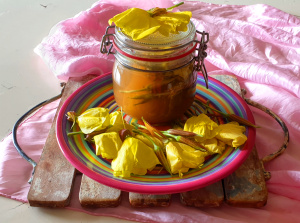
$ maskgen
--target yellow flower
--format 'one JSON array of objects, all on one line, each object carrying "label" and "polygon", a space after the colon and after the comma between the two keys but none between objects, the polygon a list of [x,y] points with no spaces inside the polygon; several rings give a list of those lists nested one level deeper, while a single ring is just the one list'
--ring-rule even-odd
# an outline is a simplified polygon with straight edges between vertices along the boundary
[{"label": "yellow flower", "polygon": [[233,147],[239,147],[239,146],[244,144],[247,139],[247,136],[243,134],[245,131],[246,130],[244,126],[240,126],[237,122],[232,122],[218,126],[217,130],[218,134],[217,133],[216,138]]},{"label": "yellow flower", "polygon": [[117,27],[121,28],[122,32],[129,36],[134,40],[142,39],[143,38],[153,33],[159,29],[160,25],[158,21],[150,16],[148,12],[144,10],[137,8],[131,8],[117,15],[111,19],[109,21],[109,25],[111,25],[113,21]]},{"label": "yellow flower", "polygon": [[196,141],[201,142],[205,141],[206,139],[210,139],[216,136],[216,129],[218,126],[218,124],[211,120],[208,116],[204,114],[200,114],[200,115],[189,118],[186,122],[184,126],[184,131],[194,132],[195,133],[202,136],[195,136]]},{"label": "yellow flower", "polygon": [[110,125],[123,125],[123,116],[121,111],[116,111],[112,112],[109,116],[110,118]]},{"label": "yellow flower", "polygon": [[132,129],[133,127],[125,122],[123,119],[123,116],[121,111],[114,111],[116,112],[112,112],[109,116],[110,116],[110,125],[106,132],[118,132],[123,129]]},{"label": "yellow flower", "polygon": [[96,147],[96,155],[101,155],[103,158],[112,159],[116,158],[119,151],[122,145],[122,142],[120,138],[118,133],[114,132],[109,132],[111,133],[104,133],[94,136],[94,139]]},{"label": "yellow flower", "polygon": [[189,22],[192,15],[191,12],[187,12],[175,12],[173,13],[169,12],[169,13],[154,17],[157,21],[158,20],[161,26],[160,27],[158,30],[161,34],[165,36],[169,36],[169,33],[178,34],[180,30],[181,31],[187,31],[187,26]]},{"label": "yellow flower", "polygon": [[213,139],[208,139],[206,140],[202,143],[201,143],[207,150],[208,154],[213,154],[217,153],[222,154],[222,153],[225,149],[225,143],[221,141],[216,139],[217,138],[211,138]]},{"label": "yellow flower", "polygon": [[180,31],[186,31],[188,24],[192,15],[192,12],[168,12],[175,7],[184,3],[180,3],[167,9],[161,8],[154,8],[147,11],[137,8],[132,8],[125,11],[115,16],[109,20],[109,26],[114,22],[117,27],[121,28],[122,32],[129,36],[134,40],[138,40],[143,38],[157,31],[159,31],[162,35],[167,36],[171,33],[177,34]]},{"label": "yellow flower", "polygon": [[147,170],[152,170],[156,165],[160,163],[154,152],[155,151],[140,140],[132,137],[127,137],[124,141],[121,148],[118,153],[117,157],[111,162],[111,167],[114,171],[114,176],[118,176],[126,178],[130,177],[131,174],[144,175],[147,173]]},{"label": "yellow flower", "polygon": [[179,173],[180,178],[181,177],[183,173],[188,172],[189,168],[196,168],[201,166],[205,160],[206,153],[196,150],[189,146],[185,144],[176,142],[170,142],[166,145],[166,149],[167,159],[169,163],[171,168],[171,172],[174,174]]},{"label": "yellow flower", "polygon": [[95,107],[97,108],[92,108],[87,110],[79,116],[77,118],[77,122],[81,130],[84,134],[88,134],[93,132],[102,130],[106,128],[110,125],[110,121],[108,109],[100,107]]}]

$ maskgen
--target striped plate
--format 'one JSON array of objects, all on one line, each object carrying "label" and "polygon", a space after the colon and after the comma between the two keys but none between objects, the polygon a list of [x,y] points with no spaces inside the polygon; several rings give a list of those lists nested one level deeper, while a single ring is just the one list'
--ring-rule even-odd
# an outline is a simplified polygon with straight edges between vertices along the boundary
[{"label": "striped plate", "polygon": [[[105,185],[120,189],[124,191],[128,191],[140,193],[163,194],[176,193],[191,190],[209,185],[227,176],[239,167],[248,156],[254,145],[255,135],[255,130],[252,128],[246,128],[247,142],[242,148],[238,149],[227,148],[223,154],[214,156],[205,162],[201,169],[195,169],[191,170],[181,178],[176,175],[171,177],[170,175],[164,172],[159,174],[148,174],[144,176],[133,176],[129,178],[124,178],[114,177],[109,160],[104,159],[95,155],[95,149],[93,145],[86,142],[82,135],[68,137],[67,134],[70,130],[71,124],[66,118],[67,111],[74,111],[79,114],[90,108],[98,106],[106,107],[112,112],[119,109],[115,101],[112,86],[112,77],[110,73],[94,79],[85,84],[73,93],[65,102],[59,112],[57,119],[57,140],[64,155],[74,167],[87,176]],[[254,123],[254,118],[248,106],[242,98],[230,88],[218,81],[212,78],[209,79],[209,89],[205,89],[205,82],[202,76],[198,76],[197,85],[196,100],[204,101],[209,100],[211,106],[224,112],[229,113],[234,113]],[[130,117],[125,117],[127,121],[131,121]]]}]

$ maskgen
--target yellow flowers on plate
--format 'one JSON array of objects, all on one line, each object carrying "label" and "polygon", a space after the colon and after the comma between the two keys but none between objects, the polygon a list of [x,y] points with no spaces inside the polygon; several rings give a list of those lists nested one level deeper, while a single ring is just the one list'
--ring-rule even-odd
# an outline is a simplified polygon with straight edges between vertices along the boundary
[{"label": "yellow flowers on plate", "polygon": [[78,116],[73,112],[68,112],[68,120],[76,122],[80,128],[81,132],[71,132],[67,135],[84,134],[92,135],[92,143],[94,143],[96,148],[95,155],[108,159],[112,159],[111,166],[114,176],[129,178],[132,174],[141,175],[145,175],[149,171],[153,170],[158,165],[168,171],[171,175],[176,174],[181,177],[192,168],[201,168],[207,157],[216,154],[221,154],[228,146],[237,148],[245,143],[248,138],[243,134],[246,130],[245,126],[240,126],[238,122],[231,122],[224,124],[218,124],[211,119],[205,114],[194,116],[186,120],[183,130],[177,129],[169,129],[166,131],[160,131],[143,119],[144,125],[135,123],[129,124],[125,122],[121,111],[116,111],[110,114],[107,108],[96,107],[87,110]]},{"label": "yellow flowers on plate", "polygon": [[206,140],[206,139],[210,139],[214,137],[215,137],[216,133],[215,128],[218,127],[218,124],[213,121],[207,116],[205,114],[201,114],[198,116],[194,116],[188,119],[185,124],[184,127],[184,131],[188,131],[196,133],[201,136],[199,136],[195,138],[198,142],[202,142]]},{"label": "yellow flowers on plate", "polygon": [[123,129],[129,129],[132,127],[125,122],[124,123],[123,117],[121,111],[115,111],[110,114],[110,124],[107,129],[106,132],[118,132]]},{"label": "yellow flowers on plate", "polygon": [[220,140],[215,139],[217,138],[211,138],[213,139],[208,139],[201,143],[207,150],[208,154],[218,154],[216,153],[220,154],[225,150],[226,146],[224,142]]},{"label": "yellow flowers on plate", "polygon": [[110,116],[107,108],[97,107],[96,108],[92,108],[87,110],[79,116],[77,118],[77,122],[81,130],[84,134],[88,134],[93,132],[102,130],[106,128],[110,125]]},{"label": "yellow flowers on plate", "polygon": [[174,174],[178,173],[180,177],[181,177],[183,173],[188,172],[190,168],[197,168],[201,166],[205,160],[205,156],[208,154],[201,151],[195,149],[185,144],[171,141],[166,146],[166,151],[167,159],[169,163],[171,168],[171,172]]},{"label": "yellow flowers on plate", "polygon": [[189,23],[192,13],[188,11],[182,12],[169,12],[174,8],[184,3],[180,3],[176,5],[167,9],[163,8],[154,8],[147,11],[142,9],[136,8],[132,8],[125,11],[115,16],[109,20],[109,26],[113,23],[122,30],[122,32],[131,37],[135,41],[146,37],[157,31],[165,36],[169,36],[170,33],[175,34],[181,31],[187,31],[187,24]]},{"label": "yellow flowers on plate", "polygon": [[148,146],[140,140],[133,137],[127,137],[124,141],[116,159],[112,160],[111,166],[114,171],[114,176],[126,177],[130,177],[131,174],[144,175],[147,173],[147,170],[152,170],[156,165],[160,163],[154,152],[152,148]]},{"label": "yellow flowers on plate", "polygon": [[118,133],[116,132],[107,132],[109,133],[104,133],[94,136],[94,139],[96,147],[96,155],[101,155],[103,158],[112,159],[116,158],[121,147],[122,146],[122,142]]},{"label": "yellow flowers on plate", "polygon": [[201,115],[189,118],[186,122],[184,126],[184,130],[196,133],[202,136],[195,137],[196,141],[202,142],[204,146],[206,142],[207,145],[216,144],[217,147],[216,140],[211,140],[214,138],[220,140],[228,145],[236,148],[244,144],[247,138],[244,134],[246,129],[244,126],[240,126],[237,122],[232,122],[225,124],[218,125],[218,124],[211,120],[208,116],[204,114],[199,114]]},{"label": "yellow flowers on plate", "polygon": [[219,125],[217,129],[216,128],[217,133],[216,138],[222,141],[228,145],[236,148],[244,144],[247,139],[247,137],[243,134],[246,130],[247,129],[243,126],[241,126],[236,122],[230,122],[230,123]]}]

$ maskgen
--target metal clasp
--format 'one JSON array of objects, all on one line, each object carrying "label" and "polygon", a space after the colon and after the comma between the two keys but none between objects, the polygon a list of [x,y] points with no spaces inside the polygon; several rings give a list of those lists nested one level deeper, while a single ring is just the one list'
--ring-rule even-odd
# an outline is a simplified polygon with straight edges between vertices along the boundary
[{"label": "metal clasp", "polygon": [[102,54],[107,54],[107,55],[111,54],[115,54],[112,50],[113,46],[113,42],[111,37],[110,39],[111,35],[113,38],[114,34],[115,33],[109,33],[109,29],[112,28],[113,28],[114,30],[115,26],[108,26],[106,29],[106,31],[102,38],[101,44],[100,51]]},{"label": "metal clasp", "polygon": [[195,57],[195,63],[196,71],[201,71],[205,80],[206,86],[207,89],[208,87],[208,76],[206,68],[204,63],[204,59],[207,57],[207,53],[205,51],[207,48],[207,44],[209,40],[209,34],[204,31],[202,32],[196,30],[197,33],[201,35],[200,42],[199,40],[195,40],[195,41],[198,45],[196,48],[197,54]]}]

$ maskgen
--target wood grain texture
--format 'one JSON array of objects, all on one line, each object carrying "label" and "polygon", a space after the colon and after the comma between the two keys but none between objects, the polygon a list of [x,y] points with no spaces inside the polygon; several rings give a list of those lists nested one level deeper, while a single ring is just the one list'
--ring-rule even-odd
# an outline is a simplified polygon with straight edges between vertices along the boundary
[{"label": "wood grain texture", "polygon": [[166,207],[170,205],[171,197],[171,195],[169,194],[161,195],[147,194],[142,194],[129,192],[129,201],[132,207]]},{"label": "wood grain texture", "polygon": [[104,185],[93,180],[85,175],[83,175],[82,178],[80,190],[79,194],[79,198],[80,202],[83,207],[93,208],[97,208],[118,207],[121,202],[121,191],[117,189],[110,187]]},{"label": "wood grain texture", "polygon": [[186,192],[180,194],[180,197],[181,203],[187,206],[191,206],[200,208],[207,207],[218,207],[222,204],[224,200],[224,196],[222,184],[222,181],[219,181],[206,187]]},{"label": "wood grain texture", "polygon": [[77,89],[89,80],[90,80],[96,76],[90,75],[83,78],[71,78],[66,85],[58,108],[51,127],[49,134],[47,138],[39,161],[37,165],[32,183],[27,197],[30,205],[33,206],[56,207],[66,207],[69,203],[73,184],[74,178],[76,172],[74,167],[68,162],[62,153],[56,139],[56,132],[55,128],[57,115],[59,110],[67,98]]},{"label": "wood grain texture", "polygon": [[262,164],[258,158],[258,156],[256,148],[253,148],[252,152],[246,161],[232,174],[223,180],[224,184],[224,188],[225,198],[226,203],[233,206],[242,207],[247,207],[258,208],[263,206],[267,203],[268,193],[264,177],[264,173],[263,171]]}]

